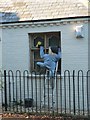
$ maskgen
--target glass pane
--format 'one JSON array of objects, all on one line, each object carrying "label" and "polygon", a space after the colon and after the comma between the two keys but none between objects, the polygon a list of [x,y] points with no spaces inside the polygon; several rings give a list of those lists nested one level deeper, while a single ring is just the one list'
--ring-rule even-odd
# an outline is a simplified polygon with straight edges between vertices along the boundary
[{"label": "glass pane", "polygon": [[34,40],[34,44],[35,48],[37,44],[39,41],[43,44],[41,45],[44,45],[44,39],[41,37],[36,37]]},{"label": "glass pane", "polygon": [[34,61],[34,69],[38,68],[37,67],[37,61]]},{"label": "glass pane", "polygon": [[38,68],[37,67],[36,63],[37,65],[37,62],[42,62],[43,61],[40,57],[40,51],[34,51],[34,69]]},{"label": "glass pane", "polygon": [[40,51],[35,51],[34,54],[34,59],[40,59]]},{"label": "glass pane", "polygon": [[59,39],[55,36],[51,36],[53,37],[49,38],[49,46],[59,46]]}]

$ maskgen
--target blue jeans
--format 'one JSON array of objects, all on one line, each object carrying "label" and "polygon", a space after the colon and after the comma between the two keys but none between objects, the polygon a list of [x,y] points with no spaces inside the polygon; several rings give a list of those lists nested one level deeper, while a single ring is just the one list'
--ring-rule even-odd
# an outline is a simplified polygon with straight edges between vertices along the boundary
[{"label": "blue jeans", "polygon": [[47,67],[45,63],[41,62],[37,62],[37,65],[41,67],[41,68],[45,68],[49,70],[49,75],[50,77],[54,77],[54,70],[51,69]]}]

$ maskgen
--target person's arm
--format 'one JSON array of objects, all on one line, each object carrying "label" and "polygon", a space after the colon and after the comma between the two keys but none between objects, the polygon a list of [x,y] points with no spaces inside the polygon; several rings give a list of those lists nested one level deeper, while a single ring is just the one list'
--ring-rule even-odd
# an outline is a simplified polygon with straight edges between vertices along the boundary
[{"label": "person's arm", "polygon": [[42,46],[40,46],[40,57],[43,58],[44,56],[44,47]]}]

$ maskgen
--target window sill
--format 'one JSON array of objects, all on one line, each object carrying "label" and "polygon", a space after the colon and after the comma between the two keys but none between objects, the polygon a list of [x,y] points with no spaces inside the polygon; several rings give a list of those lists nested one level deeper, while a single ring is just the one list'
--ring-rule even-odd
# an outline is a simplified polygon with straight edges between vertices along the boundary
[{"label": "window sill", "polygon": [[31,51],[38,50],[40,50],[40,48],[33,47],[32,49],[31,47]]}]

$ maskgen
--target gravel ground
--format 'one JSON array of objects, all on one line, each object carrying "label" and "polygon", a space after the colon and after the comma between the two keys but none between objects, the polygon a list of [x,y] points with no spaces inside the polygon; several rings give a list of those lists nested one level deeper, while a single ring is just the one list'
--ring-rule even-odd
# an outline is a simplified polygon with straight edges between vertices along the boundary
[{"label": "gravel ground", "polygon": [[34,115],[20,114],[13,114],[9,113],[5,113],[1,115],[0,115],[2,118],[2,120],[90,120],[90,118],[77,116],[76,118],[76,116],[72,117],[66,116],[68,117],[64,116],[66,117],[60,116],[58,116],[54,117],[56,116],[51,117],[53,116],[44,115],[40,116],[42,115],[37,116],[39,115]]}]

